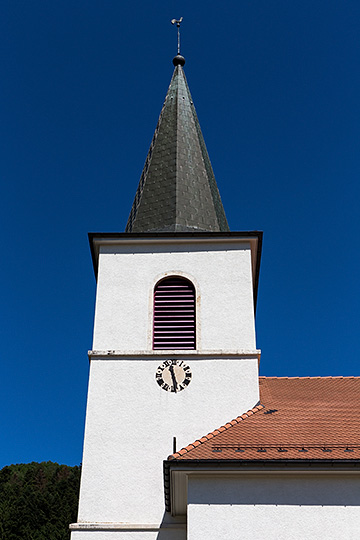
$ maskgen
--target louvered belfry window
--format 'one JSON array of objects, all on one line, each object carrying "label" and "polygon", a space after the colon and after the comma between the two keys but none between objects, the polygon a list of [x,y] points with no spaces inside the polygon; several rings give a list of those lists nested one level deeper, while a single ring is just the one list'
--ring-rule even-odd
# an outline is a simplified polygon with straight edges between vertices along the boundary
[{"label": "louvered belfry window", "polygon": [[170,277],[162,280],[156,285],[154,292],[154,316],[153,339],[153,349],[196,349],[195,321],[195,290],[193,285],[189,280],[179,277]]}]

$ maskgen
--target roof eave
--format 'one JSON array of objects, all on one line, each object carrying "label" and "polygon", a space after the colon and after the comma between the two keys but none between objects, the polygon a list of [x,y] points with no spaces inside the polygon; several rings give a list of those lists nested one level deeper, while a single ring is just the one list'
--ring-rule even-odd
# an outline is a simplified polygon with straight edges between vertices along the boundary
[{"label": "roof eave", "polygon": [[88,233],[90,247],[95,277],[97,280],[99,251],[100,245],[122,243],[136,244],[141,243],[171,243],[175,240],[178,242],[186,242],[226,240],[230,241],[238,239],[244,241],[249,240],[251,244],[251,253],[253,272],[253,287],[254,309],[256,313],[256,309],[260,269],[260,264],[262,248],[262,243],[263,231],[243,231],[209,232],[205,232],[173,232],[129,233],[112,232],[98,233]]},{"label": "roof eave", "polygon": [[265,460],[182,460],[167,460],[163,461],[164,481],[164,494],[166,510],[175,516],[183,513],[187,503],[186,485],[188,476],[195,475],[220,475],[253,474],[337,474],[341,473],[352,474],[360,474],[360,459],[287,459]]}]

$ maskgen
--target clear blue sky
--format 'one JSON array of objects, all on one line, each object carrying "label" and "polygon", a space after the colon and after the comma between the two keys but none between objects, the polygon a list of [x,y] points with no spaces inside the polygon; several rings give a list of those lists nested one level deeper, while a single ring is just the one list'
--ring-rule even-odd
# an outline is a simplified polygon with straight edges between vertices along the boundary
[{"label": "clear blue sky", "polygon": [[143,165],[173,69],[171,61],[176,51],[176,31],[169,19],[183,16],[182,52],[186,58],[185,69],[231,229],[265,231],[257,316],[257,344],[262,350],[261,371],[262,375],[360,375],[358,344],[360,314],[359,255],[360,91],[360,4],[358,0],[280,0],[273,2],[262,0],[122,2],[115,0],[3,0],[0,26],[2,83],[0,88],[1,118],[1,321],[1,424],[0,467],[15,462],[51,460],[72,465],[81,461],[88,369],[87,350],[91,349],[95,283],[86,232],[123,231]]}]

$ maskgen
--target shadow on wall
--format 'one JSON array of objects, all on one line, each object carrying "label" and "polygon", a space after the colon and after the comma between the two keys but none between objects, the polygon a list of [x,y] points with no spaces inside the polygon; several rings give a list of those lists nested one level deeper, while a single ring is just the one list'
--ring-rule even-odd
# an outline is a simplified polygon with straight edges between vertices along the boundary
[{"label": "shadow on wall", "polygon": [[156,540],[186,540],[187,532],[186,524],[185,519],[181,521],[176,520],[169,515],[171,514],[164,512],[163,518],[161,523],[160,530],[156,536]]},{"label": "shadow on wall", "polygon": [[346,474],[332,475],[328,474],[276,475],[249,475],[238,477],[225,477],[214,479],[206,479],[190,480],[188,487],[188,504],[225,505],[247,505],[322,506],[359,506],[359,480],[356,475]]}]

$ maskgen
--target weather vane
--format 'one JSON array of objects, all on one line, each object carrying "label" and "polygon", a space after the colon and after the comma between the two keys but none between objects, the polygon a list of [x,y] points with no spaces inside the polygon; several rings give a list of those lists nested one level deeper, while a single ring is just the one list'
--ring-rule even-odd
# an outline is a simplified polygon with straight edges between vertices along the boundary
[{"label": "weather vane", "polygon": [[175,23],[177,27],[178,40],[178,44],[177,53],[179,56],[180,52],[180,25],[183,20],[183,18],[182,16],[179,20],[173,19],[172,18],[171,22],[174,26]]}]

